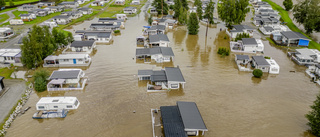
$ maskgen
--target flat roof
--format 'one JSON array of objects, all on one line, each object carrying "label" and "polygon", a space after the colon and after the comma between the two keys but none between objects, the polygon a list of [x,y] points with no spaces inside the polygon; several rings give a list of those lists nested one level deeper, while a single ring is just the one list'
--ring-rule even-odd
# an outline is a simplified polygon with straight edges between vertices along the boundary
[{"label": "flat roof", "polygon": [[136,56],[146,55],[150,55],[161,54],[165,56],[174,56],[174,54],[171,47],[155,47],[153,48],[140,48],[136,49]]},{"label": "flat roof", "polygon": [[165,71],[167,78],[168,81],[185,82],[185,80],[179,67],[165,67]]},{"label": "flat roof", "polygon": [[181,117],[185,130],[185,131],[192,130],[199,130],[208,131],[208,130],[203,120],[201,115],[195,102],[189,102],[177,101],[177,104]]},{"label": "flat roof", "polygon": [[296,50],[299,54],[308,56],[315,55],[316,55],[316,53],[312,51],[313,50],[306,48],[302,48],[304,49],[296,49]]},{"label": "flat roof", "polygon": [[71,43],[70,47],[92,47],[95,41],[94,40],[90,40],[88,41],[76,41],[72,42],[72,45]]},{"label": "flat roof", "polygon": [[71,70],[66,69],[64,70],[59,70],[53,71],[53,72],[50,77],[49,79],[74,79],[78,78],[79,75],[81,71],[80,69],[69,69]]},{"label": "flat roof", "polygon": [[236,55],[237,60],[249,60],[249,56],[247,55]]},{"label": "flat roof", "polygon": [[258,64],[256,65],[263,66],[270,66],[270,65],[263,56],[252,56],[252,59]]},{"label": "flat roof", "polygon": [[69,103],[73,104],[77,99],[76,97],[43,97],[36,103],[39,104],[48,104],[46,103],[52,104],[52,103],[56,104],[65,103]]},{"label": "flat roof", "polygon": [[59,59],[81,59],[85,58],[89,56],[88,54],[61,54],[56,58]]},{"label": "flat roof", "polygon": [[162,120],[164,133],[165,137],[188,137],[184,129],[183,123],[179,113],[178,107],[176,106],[161,106],[160,108]]}]

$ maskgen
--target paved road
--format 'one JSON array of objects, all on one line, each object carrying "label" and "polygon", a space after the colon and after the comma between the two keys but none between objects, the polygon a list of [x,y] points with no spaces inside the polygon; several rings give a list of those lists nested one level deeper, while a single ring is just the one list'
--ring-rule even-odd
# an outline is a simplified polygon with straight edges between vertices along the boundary
[{"label": "paved road", "polygon": [[7,116],[10,111],[21,97],[22,93],[24,93],[26,89],[26,86],[25,81],[16,79],[4,79],[4,83],[6,88],[10,88],[9,89],[7,92],[0,96],[0,122],[1,124],[6,116]]}]

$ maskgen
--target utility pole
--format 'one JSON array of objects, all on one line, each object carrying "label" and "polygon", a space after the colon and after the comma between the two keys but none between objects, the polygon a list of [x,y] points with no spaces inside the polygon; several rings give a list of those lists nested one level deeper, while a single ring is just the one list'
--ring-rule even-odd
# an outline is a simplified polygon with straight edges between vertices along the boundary
[{"label": "utility pole", "polygon": [[162,5],[162,14],[161,18],[163,18],[163,0],[161,1],[162,3],[161,2]]}]

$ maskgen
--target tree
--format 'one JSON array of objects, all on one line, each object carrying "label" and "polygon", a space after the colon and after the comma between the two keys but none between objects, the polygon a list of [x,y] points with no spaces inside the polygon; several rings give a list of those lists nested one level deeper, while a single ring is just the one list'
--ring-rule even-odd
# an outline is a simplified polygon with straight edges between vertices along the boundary
[{"label": "tree", "polygon": [[33,81],[35,86],[35,90],[39,92],[45,91],[46,89],[46,80],[49,76],[49,72],[46,70],[42,68],[43,69],[39,69],[36,71],[35,72],[33,76],[34,77]]},{"label": "tree", "polygon": [[0,0],[0,7],[4,7],[6,5],[5,0]]},{"label": "tree", "polygon": [[199,30],[198,31],[199,27],[199,23],[198,18],[196,13],[191,13],[188,20],[188,33],[192,35],[197,35]]},{"label": "tree", "polygon": [[201,0],[195,0],[194,4],[197,8],[196,13],[197,11],[197,15],[200,21],[201,19],[202,21],[203,15],[202,16],[203,13],[202,8],[202,4]]},{"label": "tree", "polygon": [[12,0],[9,0],[9,4],[10,6],[14,6],[14,4]]},{"label": "tree", "polygon": [[205,13],[204,18],[206,18],[208,20],[209,24],[213,24],[214,23],[213,18],[214,5],[215,3],[210,0],[209,3],[205,9]]},{"label": "tree", "polygon": [[180,14],[178,18],[178,20],[179,24],[183,25],[187,24],[188,19],[187,16],[188,16],[187,11],[185,8],[181,7],[180,8],[179,13],[180,11],[179,15]]},{"label": "tree", "polygon": [[259,78],[261,78],[263,74],[262,70],[258,69],[254,69],[253,73],[254,77]]},{"label": "tree", "polygon": [[175,18],[179,18],[181,5],[181,1],[179,0],[174,0],[175,4],[174,5],[174,16]]},{"label": "tree", "polygon": [[181,0],[181,6],[187,10],[189,9],[188,5],[187,0]]},{"label": "tree", "polygon": [[300,2],[294,6],[293,11],[294,18],[298,23],[303,24],[307,34],[309,34],[315,31],[319,32],[320,30],[320,4],[319,6],[320,0],[305,0]]},{"label": "tree", "polygon": [[151,25],[153,21],[152,16],[149,16],[148,20],[148,24]]},{"label": "tree", "polygon": [[284,6],[286,10],[287,11],[291,10],[293,8],[293,4],[292,0],[284,0],[283,3]]},{"label": "tree", "polygon": [[74,40],[73,36],[71,32],[68,32],[66,37],[66,41],[69,43],[72,43]]},{"label": "tree", "polygon": [[162,10],[163,10],[163,14],[166,15],[168,14],[168,10],[169,8],[167,4],[167,3],[164,2],[164,0],[154,0],[152,4],[152,7],[153,5],[156,9],[158,13],[158,14],[162,14]]},{"label": "tree", "polygon": [[221,0],[221,5],[218,6],[218,10],[219,18],[226,23],[227,27],[231,28],[231,25],[236,24],[241,24],[241,22],[245,20],[246,15],[250,10],[249,6],[248,8],[249,3],[248,0]]},{"label": "tree", "polygon": [[55,28],[53,28],[52,33],[52,34],[54,38],[55,43],[59,46],[66,45],[68,44],[68,40],[67,42],[66,37],[64,33],[60,31],[59,31]]},{"label": "tree", "polygon": [[307,114],[304,116],[310,121],[306,124],[311,127],[311,133],[316,136],[319,137],[320,135],[320,94],[319,94],[311,107],[310,105],[310,107],[312,110]]},{"label": "tree", "polygon": [[241,34],[237,34],[235,40],[235,41],[242,40],[242,38],[250,38],[250,35],[247,33],[239,33]]}]

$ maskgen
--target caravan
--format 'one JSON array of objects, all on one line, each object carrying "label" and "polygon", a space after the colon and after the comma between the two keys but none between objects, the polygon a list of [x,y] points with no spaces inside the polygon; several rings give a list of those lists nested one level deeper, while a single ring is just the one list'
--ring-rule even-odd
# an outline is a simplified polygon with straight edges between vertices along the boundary
[{"label": "caravan", "polygon": [[60,110],[64,109],[66,110],[77,109],[79,107],[80,103],[76,97],[43,97],[37,102],[36,107],[36,109],[39,110]]}]

